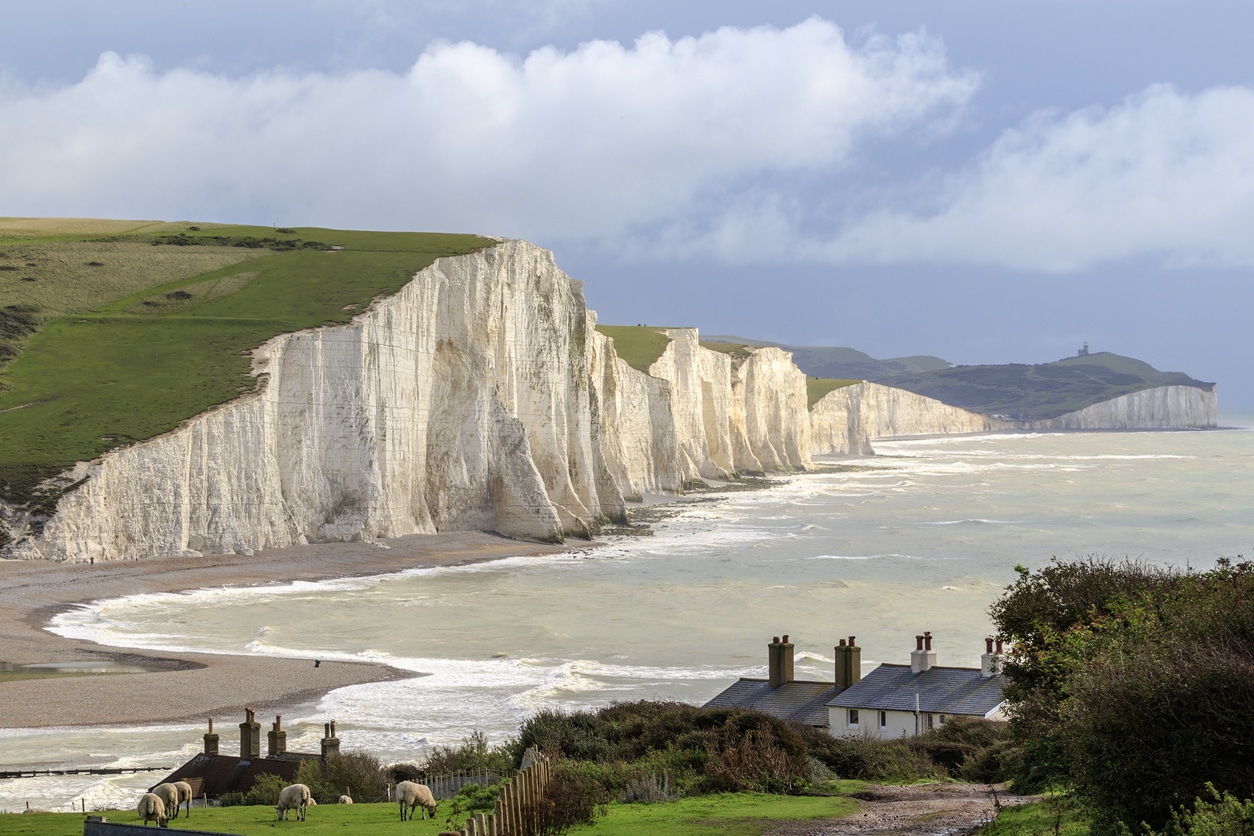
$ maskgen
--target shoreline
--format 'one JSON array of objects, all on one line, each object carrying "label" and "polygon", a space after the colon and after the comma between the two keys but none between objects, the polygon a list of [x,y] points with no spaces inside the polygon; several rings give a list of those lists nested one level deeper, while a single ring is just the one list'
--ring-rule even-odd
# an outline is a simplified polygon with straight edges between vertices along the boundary
[{"label": "shoreline", "polygon": [[241,587],[391,574],[411,569],[466,565],[508,558],[569,553],[576,548],[518,541],[483,532],[451,532],[395,538],[383,543],[329,543],[259,551],[250,556],[228,555],[155,558],[94,564],[45,563],[41,561],[0,561],[0,661],[18,664],[107,661],[145,668],[143,673],[97,674],[0,681],[0,729],[144,724],[242,716],[245,705],[266,712],[306,704],[339,687],[422,676],[379,663],[326,661],[315,667],[309,658],[130,649],[59,636],[46,630],[53,616],[95,601],[148,593],[174,593],[204,588]]}]

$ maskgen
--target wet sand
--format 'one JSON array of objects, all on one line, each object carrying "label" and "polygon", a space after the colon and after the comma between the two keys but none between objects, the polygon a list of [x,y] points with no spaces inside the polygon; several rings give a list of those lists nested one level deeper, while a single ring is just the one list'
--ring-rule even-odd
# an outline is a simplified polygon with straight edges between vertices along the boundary
[{"label": "wet sand", "polygon": [[145,673],[89,675],[0,682],[0,728],[148,723],[242,716],[245,705],[266,712],[305,704],[333,689],[348,685],[412,677],[413,673],[379,665],[324,661],[316,668],[312,659],[128,650],[57,636],[44,629],[54,615],[80,604],[141,593],[172,592],[208,587],[245,586],[384,574],[412,568],[459,565],[508,557],[560,553],[565,547],[520,542],[476,531],[391,539],[385,549],[370,543],[321,544],[262,551],[251,556],[225,555],[87,564],[52,564],[39,561],[0,561],[0,661],[21,664],[60,662],[111,661],[145,668]]}]

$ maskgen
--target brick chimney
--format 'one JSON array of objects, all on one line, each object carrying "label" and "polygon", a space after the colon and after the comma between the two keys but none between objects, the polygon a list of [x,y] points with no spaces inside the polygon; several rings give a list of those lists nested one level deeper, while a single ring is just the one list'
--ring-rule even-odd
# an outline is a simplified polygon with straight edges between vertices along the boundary
[{"label": "brick chimney", "polygon": [[917,674],[928,670],[936,664],[936,654],[932,647],[932,637],[929,630],[922,635],[916,637],[916,648],[911,654],[911,666],[912,674]]},{"label": "brick chimney", "polygon": [[986,651],[981,657],[981,672],[983,677],[991,677],[1000,674],[1002,669],[1003,643],[1001,639],[994,640],[990,637],[985,638],[986,646]]},{"label": "brick chimney", "polygon": [[268,735],[268,757],[277,757],[286,753],[286,733],[281,726],[281,715],[276,715],[276,718]]},{"label": "brick chimney", "polygon": [[204,742],[204,754],[208,756],[214,756],[218,755],[219,749],[219,736],[213,731],[213,719],[209,717],[208,724],[208,732],[203,736]]},{"label": "brick chimney", "polygon": [[835,683],[836,693],[840,693],[860,680],[860,657],[861,649],[856,644],[855,636],[849,636],[847,640],[841,639],[835,649]]},{"label": "brick chimney", "polygon": [[336,721],[332,720],[331,722],[324,724],[324,737],[321,742],[321,757],[324,762],[330,757],[339,756],[339,740],[336,734]]},{"label": "brick chimney", "polygon": [[771,687],[776,688],[794,679],[794,646],[789,640],[789,635],[783,635],[782,640],[778,637],[774,637],[772,642],[768,647],[768,679]]},{"label": "brick chimney", "polygon": [[241,752],[240,756],[241,760],[251,760],[260,756],[260,725],[255,719],[255,711],[251,708],[246,708],[246,720],[239,725],[240,730]]}]

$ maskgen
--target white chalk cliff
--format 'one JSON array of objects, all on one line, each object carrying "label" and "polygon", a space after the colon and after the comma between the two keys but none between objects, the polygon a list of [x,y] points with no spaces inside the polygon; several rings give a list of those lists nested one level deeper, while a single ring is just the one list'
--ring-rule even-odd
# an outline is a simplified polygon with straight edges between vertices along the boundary
[{"label": "white chalk cliff", "polygon": [[[997,429],[990,420],[901,390],[865,383],[831,392],[808,411],[805,377],[782,349],[756,347],[737,357],[700,347],[696,329],[668,329],[669,346],[645,373],[618,358],[612,340],[595,330],[596,316],[586,308],[581,285],[558,269],[551,253],[520,241],[506,241],[479,253],[438,260],[393,296],[379,300],[350,323],[279,336],[255,351],[257,391],[189,420],[170,433],[77,466],[64,477],[80,484],[61,499],[55,516],[41,521],[11,508],[0,508],[13,540],[0,556],[78,561],[125,559],[165,554],[241,552],[318,541],[366,540],[457,529],[489,530],[517,538],[548,540],[591,535],[603,521],[623,519],[626,502],[654,492],[677,492],[695,480],[806,469],[818,453],[868,454],[873,438]],[[1178,409],[1214,420],[1214,403],[1188,389],[1158,402],[1150,392],[1126,397],[1127,403],[1076,421],[1170,422]]]},{"label": "white chalk cliff", "polygon": [[1172,385],[1143,390],[1096,404],[1074,412],[1052,419],[1029,422],[1029,428],[1036,430],[1125,430],[1148,429],[1192,429],[1213,428],[1217,426],[1217,393],[1215,388],[1205,389],[1190,386]]}]

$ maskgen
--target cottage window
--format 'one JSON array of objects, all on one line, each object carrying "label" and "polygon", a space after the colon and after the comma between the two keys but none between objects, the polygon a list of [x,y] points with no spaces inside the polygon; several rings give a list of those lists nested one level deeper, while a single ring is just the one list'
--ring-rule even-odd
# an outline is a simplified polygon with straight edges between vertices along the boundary
[{"label": "cottage window", "polygon": [[945,715],[940,713],[939,718],[939,724],[942,725],[945,723]]},{"label": "cottage window", "polygon": [[848,709],[848,724],[851,726],[857,726],[859,723],[859,709]]},{"label": "cottage window", "polygon": [[928,729],[934,728],[934,715],[931,713],[927,713],[926,718],[926,724]]},{"label": "cottage window", "polygon": [[888,724],[887,723],[887,712],[883,710],[879,711],[879,727],[882,729],[886,729]]}]

